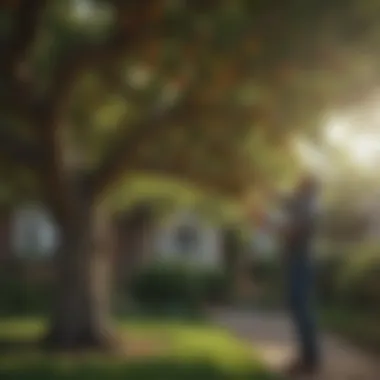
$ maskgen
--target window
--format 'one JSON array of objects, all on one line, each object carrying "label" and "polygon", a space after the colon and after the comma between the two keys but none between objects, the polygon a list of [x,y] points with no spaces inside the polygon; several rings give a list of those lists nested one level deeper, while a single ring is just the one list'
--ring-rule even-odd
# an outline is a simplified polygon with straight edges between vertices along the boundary
[{"label": "window", "polygon": [[178,247],[180,252],[189,253],[193,252],[197,249],[198,241],[198,233],[197,229],[192,226],[180,226],[177,231],[176,239],[176,243]]},{"label": "window", "polygon": [[15,212],[13,222],[13,248],[17,255],[24,258],[40,258],[52,256],[58,244],[58,232],[46,213],[39,209],[30,207],[21,207]]}]

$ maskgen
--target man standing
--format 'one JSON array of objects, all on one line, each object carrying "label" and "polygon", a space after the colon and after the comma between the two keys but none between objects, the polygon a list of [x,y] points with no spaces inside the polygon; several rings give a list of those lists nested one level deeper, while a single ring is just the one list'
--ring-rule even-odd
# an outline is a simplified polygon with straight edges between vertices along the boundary
[{"label": "man standing", "polygon": [[288,370],[289,375],[313,374],[319,369],[320,357],[316,327],[316,317],[313,302],[314,289],[313,270],[312,243],[316,227],[318,188],[317,181],[308,174],[302,178],[287,206],[288,221],[285,230],[284,250],[287,273],[287,288],[289,299],[289,306],[298,337],[299,347],[299,356]]}]

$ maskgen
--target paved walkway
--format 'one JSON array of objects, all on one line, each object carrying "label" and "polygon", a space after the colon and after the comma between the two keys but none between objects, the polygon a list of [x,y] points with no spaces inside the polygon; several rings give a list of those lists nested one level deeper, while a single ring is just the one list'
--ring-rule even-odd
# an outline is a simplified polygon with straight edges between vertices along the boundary
[{"label": "paved walkway", "polygon": [[[280,371],[294,355],[294,349],[295,343],[292,334],[292,326],[286,315],[278,313],[248,312],[219,310],[213,312],[213,319],[220,325],[227,328],[241,338],[250,341],[259,352],[270,367],[275,371]],[[324,353],[324,369],[317,379],[324,380],[380,380],[380,360],[377,360],[335,337],[329,334],[325,333],[322,341]]]}]

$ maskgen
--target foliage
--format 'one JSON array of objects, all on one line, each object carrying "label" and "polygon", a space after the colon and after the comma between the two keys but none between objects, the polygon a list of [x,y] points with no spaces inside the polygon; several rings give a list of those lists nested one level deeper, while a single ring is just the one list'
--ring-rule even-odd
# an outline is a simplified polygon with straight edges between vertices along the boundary
[{"label": "foliage", "polygon": [[358,309],[370,312],[374,312],[378,309],[380,293],[379,280],[380,266],[379,245],[375,243],[370,243],[366,242],[353,245],[336,247],[334,252],[325,255],[317,260],[317,288],[320,301],[326,306],[337,306],[350,309]]},{"label": "foliage", "polygon": [[2,290],[0,293],[0,315],[29,315],[42,314],[48,312],[52,305],[54,288],[49,283],[41,281],[31,282],[19,277],[16,277],[7,273],[1,273],[0,278],[0,286]]},{"label": "foliage", "polygon": [[317,260],[316,265],[316,277],[317,295],[319,302],[325,305],[335,305],[339,297],[338,285],[340,273],[344,262],[344,258],[343,256],[335,252]]},{"label": "foliage", "polygon": [[[122,321],[119,325],[119,335],[127,338],[127,352],[124,356],[111,358],[90,353],[82,356],[74,355],[62,355],[50,353],[44,356],[39,349],[30,344],[37,341],[46,328],[43,319],[0,319],[0,348],[1,352],[0,367],[0,378],[15,380],[33,380],[78,379],[89,380],[102,379],[119,380],[127,378],[144,380],[153,378],[161,380],[182,378],[186,379],[223,380],[231,379],[275,380],[274,376],[268,373],[249,347],[242,343],[225,331],[211,326],[168,322],[160,320],[143,321],[139,320]],[[151,347],[158,347],[158,352],[148,353]],[[143,343],[148,352],[138,351]]]},{"label": "foliage", "polygon": [[144,307],[154,310],[161,310],[168,311],[173,310],[186,310],[196,312],[202,311],[202,306],[206,303],[211,302],[222,302],[227,295],[228,287],[227,276],[220,272],[213,270],[209,270],[178,265],[162,264],[147,267],[137,274],[128,288],[133,298]]},{"label": "foliage", "polygon": [[268,260],[264,259],[255,259],[251,265],[251,270],[252,276],[256,281],[261,282],[266,282],[271,279],[276,278],[279,274],[281,269],[283,269],[280,264],[277,260],[269,259]]},{"label": "foliage", "polygon": [[[0,22],[5,60],[0,72],[5,84],[1,97],[1,108],[16,133],[7,131],[7,136],[17,141],[21,132],[32,142],[43,146],[42,159],[49,160],[49,149],[63,155],[44,174],[54,176],[55,165],[65,165],[65,170],[85,172],[97,177],[99,167],[113,157],[118,163],[117,178],[133,169],[189,179],[200,184],[213,183],[217,188],[234,191],[260,178],[276,176],[289,171],[292,164],[285,159],[288,150],[284,141],[296,131],[315,127],[324,113],[349,102],[346,95],[375,87],[378,56],[371,47],[376,46],[376,17],[380,10],[372,2],[351,0],[343,4],[340,0],[323,3],[311,0],[303,6],[296,0],[288,1],[286,6],[277,1],[213,1],[203,5],[198,1],[148,1],[143,3],[108,0],[69,0],[65,3],[55,0],[50,2],[36,1],[31,4],[26,1],[6,2],[1,6]],[[7,146],[10,162],[33,163],[26,157],[16,157],[24,140]],[[61,139],[57,143],[52,133],[58,129]],[[41,161],[40,156],[34,166],[39,172]],[[112,154],[123,147],[124,155]],[[352,25],[369,25],[365,29]],[[371,55],[358,53],[371,51]]]},{"label": "foliage", "polygon": [[260,307],[269,308],[282,306],[283,300],[282,287],[284,268],[282,263],[277,260],[269,259],[263,259],[259,260],[255,259],[250,266],[250,274],[253,282],[259,290],[258,297],[253,301],[259,304]]},{"label": "foliage", "polygon": [[200,272],[199,278],[194,280],[201,282],[201,294],[205,301],[214,304],[222,303],[227,301],[229,296],[229,290],[230,292],[232,278],[223,272],[214,270],[210,271],[205,270]]},{"label": "foliage", "polygon": [[321,232],[325,238],[337,242],[356,242],[365,240],[368,236],[369,229],[374,221],[376,223],[375,217],[377,212],[376,208],[378,196],[378,181],[373,179],[369,180],[365,180],[351,172],[346,178],[342,177],[326,183],[325,190],[326,202],[321,220]]},{"label": "foliage", "polygon": [[379,251],[380,247],[377,245],[363,245],[358,247],[354,247],[350,256],[344,264],[341,273],[338,289],[342,302],[352,307],[367,310],[379,310],[380,300],[380,256]]},{"label": "foliage", "polygon": [[380,317],[379,312],[371,312],[350,308],[344,308],[335,306],[328,308],[322,313],[322,322],[327,329],[331,330],[349,340],[354,344],[377,354],[380,352],[380,326],[378,322]]},{"label": "foliage", "polygon": [[[342,244],[330,245],[330,250],[322,255],[317,257],[315,261],[316,289],[318,301],[323,307],[335,307],[352,310],[358,309],[372,313],[379,310],[380,298],[380,286],[379,281],[380,265],[379,244],[360,243],[355,245],[351,244]],[[266,304],[278,304],[284,295],[279,294],[282,287],[284,268],[281,263],[274,261],[256,261],[251,265],[252,280],[260,287],[263,300]]]},{"label": "foliage", "polygon": [[18,369],[14,368],[10,369],[8,367],[0,369],[0,376],[10,380],[93,380],[98,379],[121,380],[126,378],[146,380],[154,378],[159,379],[174,379],[178,378],[191,380],[196,378],[200,380],[242,380],[248,378],[254,380],[275,380],[275,376],[261,369],[255,369],[254,364],[246,365],[244,369],[240,369],[229,371],[224,369],[222,364],[216,365],[207,359],[198,359],[196,358],[179,361],[175,356],[174,358],[152,359],[112,362],[99,364],[94,359],[92,362],[72,364],[70,370],[64,369],[65,363],[61,364],[60,361],[51,363],[41,360],[33,366],[28,363],[20,365]]},{"label": "foliage", "polygon": [[109,204],[112,209],[118,211],[127,209],[142,201],[151,204],[158,214],[162,215],[169,214],[179,208],[188,208],[195,209],[196,213],[200,215],[206,219],[216,223],[225,223],[233,221],[240,223],[245,222],[244,215],[240,202],[236,201],[232,201],[228,198],[222,196],[216,192],[211,192],[207,193],[200,191],[194,184],[174,180],[164,179],[159,176],[145,175],[134,173],[124,184],[114,191],[113,197],[109,200]]}]

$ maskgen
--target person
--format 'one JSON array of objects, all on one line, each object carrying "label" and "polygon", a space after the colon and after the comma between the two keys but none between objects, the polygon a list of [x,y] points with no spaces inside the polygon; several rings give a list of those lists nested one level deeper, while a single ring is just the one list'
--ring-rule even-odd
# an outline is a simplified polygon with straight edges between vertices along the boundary
[{"label": "person", "polygon": [[299,345],[299,355],[297,359],[287,370],[287,374],[293,376],[307,374],[312,374],[318,371],[320,366],[320,353],[317,332],[314,305],[312,241],[316,230],[316,222],[318,211],[318,181],[312,176],[308,174],[302,177],[294,193],[286,203],[286,210],[288,218],[285,228],[284,241],[284,255],[287,271],[287,288],[291,315],[297,333]]}]

